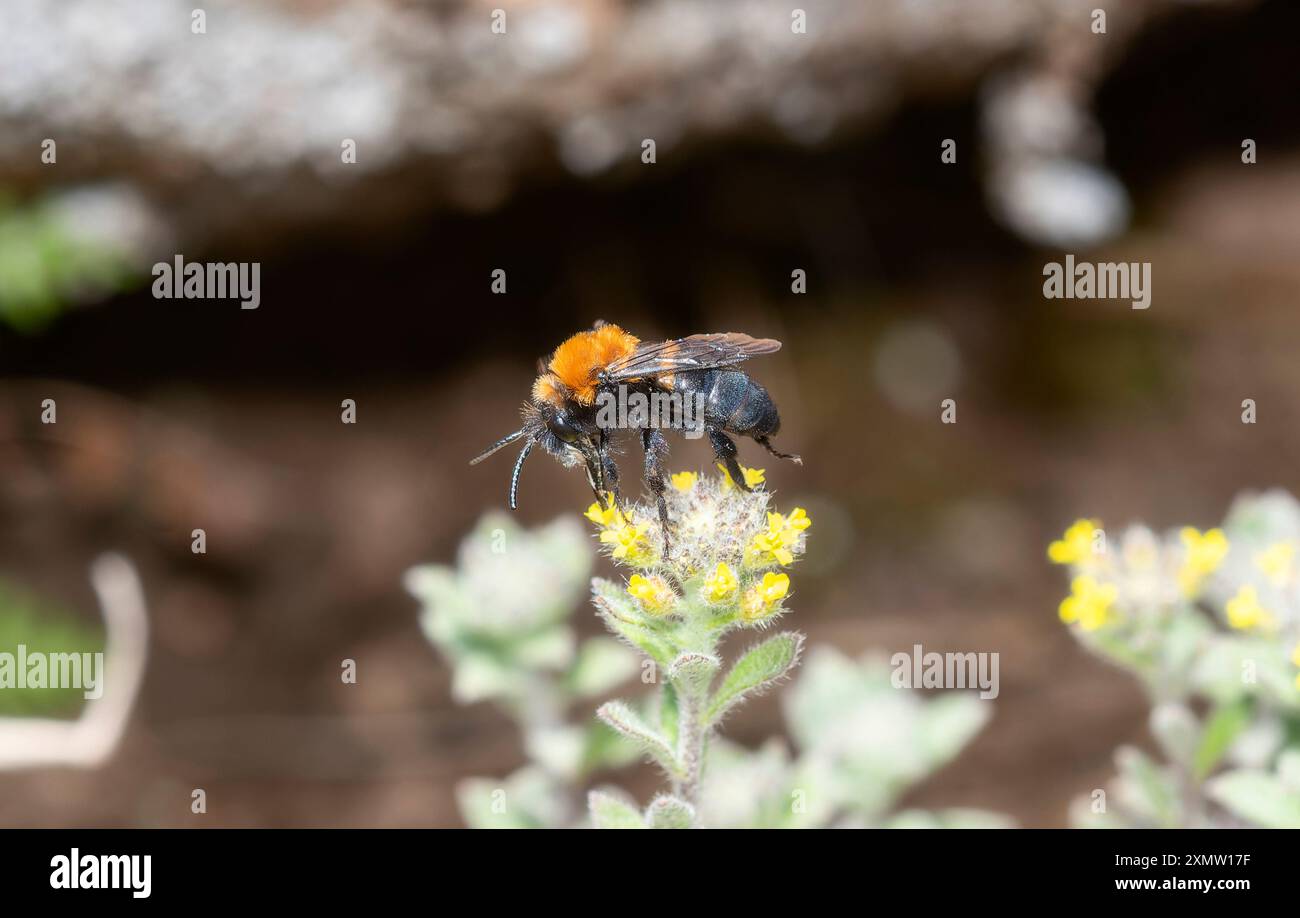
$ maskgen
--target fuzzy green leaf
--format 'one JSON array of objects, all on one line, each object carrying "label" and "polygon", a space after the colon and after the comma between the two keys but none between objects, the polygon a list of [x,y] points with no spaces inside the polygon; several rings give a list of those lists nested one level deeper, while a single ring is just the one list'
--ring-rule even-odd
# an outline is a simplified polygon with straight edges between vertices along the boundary
[{"label": "fuzzy green leaf", "polygon": [[598,829],[642,829],[646,827],[646,821],[636,807],[611,794],[600,791],[591,791],[588,797],[588,805],[593,824]]},{"label": "fuzzy green leaf", "polygon": [[1208,782],[1206,788],[1209,796],[1239,817],[1267,828],[1300,828],[1300,796],[1289,789],[1279,778],[1262,771],[1242,769],[1228,772]]},{"label": "fuzzy green leaf", "polygon": [[710,703],[705,715],[705,724],[715,724],[731,708],[747,697],[764,689],[787,674],[797,663],[804,639],[800,633],[784,631],[754,646],[741,657],[726,675]]},{"label": "fuzzy green leaf", "polygon": [[667,740],[649,725],[625,703],[620,701],[612,701],[601,706],[596,713],[600,719],[629,740],[639,749],[649,756],[670,775],[675,776],[679,775],[680,771],[674,752]]},{"label": "fuzzy green leaf", "polygon": [[614,585],[596,578],[593,582],[593,602],[603,622],[611,632],[632,646],[646,654],[666,671],[675,655],[674,648],[669,640],[643,621],[641,615],[633,608],[629,598],[621,594]]},{"label": "fuzzy green leaf", "polygon": [[663,795],[655,798],[647,808],[644,822],[652,829],[687,829],[695,827],[696,809],[687,802],[679,798],[668,795]]},{"label": "fuzzy green leaf", "polygon": [[674,686],[685,696],[696,699],[702,698],[706,695],[714,677],[721,665],[721,661],[713,655],[694,652],[683,652],[676,657],[669,669],[668,675]]}]

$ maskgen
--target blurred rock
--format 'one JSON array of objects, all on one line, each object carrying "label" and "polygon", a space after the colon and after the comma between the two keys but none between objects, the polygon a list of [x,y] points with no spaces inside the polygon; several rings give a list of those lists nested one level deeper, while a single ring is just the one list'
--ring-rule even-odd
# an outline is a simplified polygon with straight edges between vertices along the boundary
[{"label": "blurred rock", "polygon": [[[492,31],[495,2],[459,0],[422,4],[392,0],[215,0],[205,5],[205,32],[192,31],[194,4],[178,0],[64,0],[0,0],[0,175],[23,191],[91,183],[111,174],[136,186],[150,202],[148,237],[170,228],[179,245],[263,244],[287,228],[326,224],[368,226],[433,207],[494,208],[521,182],[562,172],[585,176],[640,167],[641,142],[653,137],[659,159],[740,132],[768,134],[774,142],[818,143],[843,127],[876,124],[909,95],[931,92],[970,93],[1008,60],[1049,60],[1074,82],[1078,105],[1135,32],[1159,13],[1187,5],[1173,0],[1133,0],[1114,13],[1105,36],[1090,33],[1091,2],[1079,0],[879,0],[871,3],[801,0],[807,34],[794,32],[791,4],[760,0],[535,0],[505,4],[505,34]],[[1010,223],[1033,236],[1061,222],[1051,201]],[[57,163],[42,163],[41,143],[57,141]],[[342,161],[347,140],[355,141],[355,164]],[[1029,192],[1012,176],[1010,195]]]}]

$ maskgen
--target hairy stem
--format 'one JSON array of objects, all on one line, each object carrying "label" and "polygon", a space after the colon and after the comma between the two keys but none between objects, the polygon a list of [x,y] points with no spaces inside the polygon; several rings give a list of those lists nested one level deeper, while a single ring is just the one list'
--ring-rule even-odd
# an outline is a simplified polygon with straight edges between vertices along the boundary
[{"label": "hairy stem", "polygon": [[702,699],[689,692],[680,692],[679,697],[680,710],[679,719],[678,756],[683,768],[684,776],[676,783],[675,794],[697,807],[702,772],[706,731],[703,723],[704,705]]}]

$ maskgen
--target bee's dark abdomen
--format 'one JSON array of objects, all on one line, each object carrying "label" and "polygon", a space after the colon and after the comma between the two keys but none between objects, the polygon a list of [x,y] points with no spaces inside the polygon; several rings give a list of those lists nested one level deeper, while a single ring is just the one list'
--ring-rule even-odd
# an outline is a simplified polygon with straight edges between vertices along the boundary
[{"label": "bee's dark abdomen", "polygon": [[777,433],[780,425],[778,412],[766,389],[741,371],[728,368],[677,373],[675,381],[677,393],[701,392],[705,399],[705,418],[707,422],[738,434],[753,436],[769,436]]}]

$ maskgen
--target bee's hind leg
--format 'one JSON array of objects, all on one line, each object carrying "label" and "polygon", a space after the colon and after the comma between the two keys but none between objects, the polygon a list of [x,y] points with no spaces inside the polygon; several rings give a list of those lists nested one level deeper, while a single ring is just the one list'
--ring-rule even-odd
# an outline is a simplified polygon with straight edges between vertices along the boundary
[{"label": "bee's hind leg", "polygon": [[707,425],[706,430],[718,460],[722,462],[736,486],[745,491],[752,491],[747,482],[737,459],[737,447],[734,441],[717,426]]},{"label": "bee's hind leg", "polygon": [[777,450],[770,442],[767,435],[753,437],[756,442],[761,445],[771,454],[780,459],[790,460],[799,465],[803,465],[801,457],[795,454],[784,453]]},{"label": "bee's hind leg", "polygon": [[643,446],[645,453],[645,482],[656,499],[661,526],[664,536],[664,557],[668,557],[671,551],[670,538],[671,526],[668,515],[666,500],[664,496],[666,485],[663,467],[663,460],[669,449],[668,441],[659,429],[647,428],[642,431]]}]

